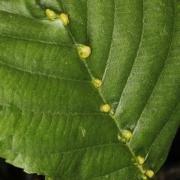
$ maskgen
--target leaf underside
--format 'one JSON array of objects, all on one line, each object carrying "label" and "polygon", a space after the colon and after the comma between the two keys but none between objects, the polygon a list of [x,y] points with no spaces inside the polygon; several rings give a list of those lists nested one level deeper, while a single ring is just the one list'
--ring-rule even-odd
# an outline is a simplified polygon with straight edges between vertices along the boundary
[{"label": "leaf underside", "polygon": [[[142,178],[142,171],[149,169],[157,172],[165,160],[172,141],[180,122],[180,0],[61,0],[0,0],[0,130],[0,156],[13,165],[23,168],[26,172],[42,174],[53,179],[62,180],[119,180],[137,180]],[[56,13],[65,12],[70,15],[70,25],[65,28],[60,20],[50,21],[45,15],[45,8],[53,9]],[[85,65],[78,56],[75,43],[86,44],[92,47],[92,54]],[[127,144],[118,139],[118,134],[125,129],[133,132],[132,138]],[[103,80],[102,87],[98,90],[91,85],[91,76]],[[107,113],[100,112],[99,107],[105,103],[110,104],[113,117]],[[138,154],[146,158],[142,168],[135,163],[135,158]]]}]

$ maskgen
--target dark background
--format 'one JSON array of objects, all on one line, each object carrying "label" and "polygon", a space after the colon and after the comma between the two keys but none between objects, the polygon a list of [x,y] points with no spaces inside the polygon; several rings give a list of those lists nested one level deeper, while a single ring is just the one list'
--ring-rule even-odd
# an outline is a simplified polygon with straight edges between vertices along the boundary
[{"label": "dark background", "polygon": [[[179,130],[176,136],[172,145],[172,147],[168,157],[164,165],[161,169],[160,171],[154,179],[157,180],[180,180],[180,146],[179,142],[180,138],[180,130]],[[23,170],[20,169],[12,166],[6,163],[5,163],[3,159],[0,159],[0,180],[43,180],[45,179],[43,176],[31,175],[24,173]]]}]

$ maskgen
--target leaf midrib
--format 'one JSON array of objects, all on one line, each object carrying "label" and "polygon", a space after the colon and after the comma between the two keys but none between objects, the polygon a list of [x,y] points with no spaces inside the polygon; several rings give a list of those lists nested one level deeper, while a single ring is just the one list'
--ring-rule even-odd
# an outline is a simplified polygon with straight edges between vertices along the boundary
[{"label": "leaf midrib", "polygon": [[[88,64],[84,59],[83,61],[81,60],[83,63],[91,79],[92,79],[96,78],[94,77],[92,72],[90,68],[89,69]],[[71,39],[75,46],[77,46],[78,43],[75,38],[70,28],[66,28]],[[114,116],[109,113],[109,117],[113,120],[115,125],[119,132],[120,134],[122,131],[119,126],[118,123],[118,122]],[[125,144],[127,148],[128,149],[130,154],[135,161],[136,157],[135,154],[131,148],[128,144]],[[135,165],[132,161],[132,165],[137,168],[142,175],[144,174],[144,170],[143,170],[142,166]],[[97,90],[97,91],[103,102],[104,103],[106,104],[107,102],[100,90]],[[65,12],[66,12],[62,4],[61,0],[60,1],[62,6],[62,10]],[[112,42],[112,37],[111,40]],[[139,51],[139,48],[138,49]]]}]

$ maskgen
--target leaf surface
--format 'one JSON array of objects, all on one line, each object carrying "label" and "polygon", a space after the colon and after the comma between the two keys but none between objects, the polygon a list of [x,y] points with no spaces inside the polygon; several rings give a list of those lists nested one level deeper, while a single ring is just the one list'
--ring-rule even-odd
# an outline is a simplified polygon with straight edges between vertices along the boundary
[{"label": "leaf surface", "polygon": [[[157,172],[165,160],[174,136],[180,123],[180,8],[180,0],[110,0],[63,0],[35,0],[0,0],[0,123],[0,156],[13,165],[23,168],[26,172],[41,174],[59,180],[99,180],[108,179],[135,180],[142,179],[144,173],[149,169]],[[64,12],[70,15],[70,25],[66,28],[59,18],[53,22],[46,17],[45,11],[48,7],[58,13]],[[92,47],[92,54],[85,62],[80,59],[77,52],[77,44],[86,44]],[[119,138],[125,130],[132,131],[132,137],[130,141],[125,143]],[[97,78],[102,80],[102,86],[98,89],[94,88],[91,82],[91,78]],[[100,106],[107,103],[111,106],[111,113],[104,113],[100,111]],[[138,155],[144,157],[146,162],[142,165],[138,164],[137,159]]]}]

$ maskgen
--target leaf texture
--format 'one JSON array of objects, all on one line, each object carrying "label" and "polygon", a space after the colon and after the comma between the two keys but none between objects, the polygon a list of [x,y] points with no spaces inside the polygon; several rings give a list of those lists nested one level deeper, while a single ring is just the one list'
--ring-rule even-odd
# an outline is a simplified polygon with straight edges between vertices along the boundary
[{"label": "leaf texture", "polygon": [[[26,172],[41,174],[56,180],[130,180],[136,180],[145,178],[145,172],[149,169],[157,172],[166,159],[171,143],[180,123],[180,12],[180,0],[174,0],[78,0],[51,0],[0,0],[0,137],[0,156],[13,165],[23,168]],[[44,13],[47,8],[51,9],[58,13],[64,12],[70,15],[70,25],[66,28],[60,20],[50,21]],[[92,48],[92,54],[85,62],[80,59],[77,52],[77,44],[86,44]],[[119,137],[125,129],[132,133],[132,137],[129,142],[123,142]],[[102,86],[98,89],[94,88],[91,82],[92,78],[102,79]],[[104,113],[100,111],[100,106],[107,103],[111,106],[111,113]],[[145,161],[142,165],[138,163],[138,156],[144,157]]]}]

